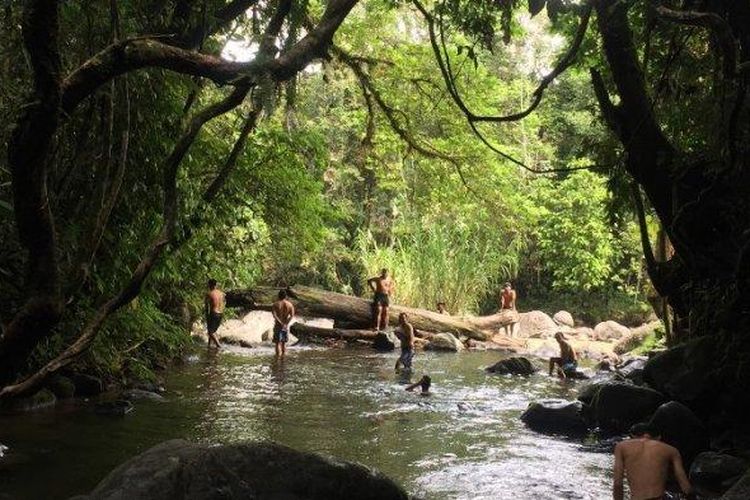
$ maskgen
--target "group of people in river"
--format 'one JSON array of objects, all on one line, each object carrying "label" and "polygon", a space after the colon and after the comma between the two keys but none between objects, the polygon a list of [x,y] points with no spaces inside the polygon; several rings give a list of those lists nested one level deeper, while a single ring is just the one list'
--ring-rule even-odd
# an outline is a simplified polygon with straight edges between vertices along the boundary
[{"label": "group of people in river", "polygon": [[[665,488],[671,471],[681,490],[689,499],[694,497],[693,491],[684,469],[679,450],[659,440],[661,431],[648,424],[637,424],[630,430],[630,438],[617,444],[614,454],[613,500],[624,500],[624,479],[627,478],[631,499],[655,500],[672,498]],[[395,289],[395,283],[384,268],[379,275],[368,280],[368,284],[373,292],[373,329],[378,331],[385,330],[388,326],[390,298]],[[294,306],[287,296],[287,290],[281,289],[271,309],[274,320],[273,341],[277,358],[285,356],[290,326],[295,314]],[[216,280],[208,280],[208,291],[205,296],[206,318],[209,346],[221,346],[216,334],[221,322],[226,302],[224,293],[218,288]],[[549,377],[555,372],[561,378],[575,377],[578,367],[578,355],[564,334],[558,331],[554,336],[560,348],[560,355],[549,359]],[[407,313],[403,312],[399,314],[396,333],[401,342],[401,352],[395,364],[396,371],[403,370],[411,372],[415,348],[415,331]],[[516,293],[509,282],[501,290],[499,303],[501,311],[516,311]],[[412,391],[419,388],[422,395],[429,395],[432,382],[430,375],[424,375],[418,381],[407,386],[406,391]],[[449,314],[444,302],[438,302],[436,309],[439,314]],[[514,336],[514,322],[503,327],[507,336]]]}]

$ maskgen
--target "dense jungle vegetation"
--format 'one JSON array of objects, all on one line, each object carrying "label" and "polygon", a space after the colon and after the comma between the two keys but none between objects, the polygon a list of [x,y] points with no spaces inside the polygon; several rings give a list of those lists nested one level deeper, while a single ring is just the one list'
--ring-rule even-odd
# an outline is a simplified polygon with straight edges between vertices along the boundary
[{"label": "dense jungle vegetation", "polygon": [[[0,344],[0,381],[5,397],[30,392],[50,374],[74,362],[110,374],[143,376],[185,346],[185,327],[197,316],[206,279],[213,276],[226,288],[256,283],[309,284],[362,295],[366,278],[386,266],[397,280],[396,301],[429,308],[442,298],[453,312],[479,313],[494,309],[501,282],[512,280],[519,290],[521,308],[566,309],[591,322],[609,318],[635,323],[650,313],[649,297],[663,296],[673,308],[676,340],[711,334],[731,357],[746,351],[748,307],[748,106],[746,96],[750,42],[750,3],[723,0],[643,2],[541,0],[345,1],[188,0],[76,1],[30,0],[6,3],[2,12],[1,133],[6,154],[0,161],[0,281],[3,334]],[[723,365],[736,376],[742,363]]]}]

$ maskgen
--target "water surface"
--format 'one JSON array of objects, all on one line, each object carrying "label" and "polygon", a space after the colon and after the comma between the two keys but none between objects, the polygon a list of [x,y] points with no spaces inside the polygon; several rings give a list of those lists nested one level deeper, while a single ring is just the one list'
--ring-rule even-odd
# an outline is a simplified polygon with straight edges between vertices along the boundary
[{"label": "water surface", "polygon": [[380,354],[364,349],[291,349],[286,360],[277,363],[268,349],[235,349],[215,355],[197,355],[183,367],[172,370],[167,381],[167,402],[138,401],[135,411],[123,418],[99,416],[88,406],[79,404],[17,416],[0,416],[0,442],[10,448],[0,460],[0,499],[58,499],[89,491],[111,469],[128,458],[165,439],[181,437],[208,443],[226,443],[241,440],[273,440],[299,449],[320,452],[375,467],[401,483],[409,492],[427,499],[511,499],[516,500],[601,499],[610,497],[610,456],[578,450],[579,443],[537,434],[527,430],[518,418],[530,401],[549,397],[574,399],[576,387],[573,382],[562,382],[539,374],[528,378],[486,375],[482,368],[503,357],[495,352],[472,352],[460,354],[419,353],[415,361],[414,380],[427,373],[433,378],[433,396],[425,397],[403,391],[406,380],[392,371],[397,354]]}]

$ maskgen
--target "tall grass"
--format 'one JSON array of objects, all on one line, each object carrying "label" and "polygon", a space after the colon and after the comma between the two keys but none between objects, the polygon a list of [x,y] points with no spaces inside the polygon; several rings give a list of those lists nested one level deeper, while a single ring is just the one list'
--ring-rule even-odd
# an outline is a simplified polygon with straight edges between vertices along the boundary
[{"label": "tall grass", "polygon": [[362,262],[369,275],[362,279],[374,276],[383,268],[388,268],[396,284],[394,300],[400,304],[415,307],[433,309],[438,301],[444,302],[451,314],[476,313],[481,300],[489,294],[494,294],[502,282],[517,274],[519,262],[519,244],[513,240],[506,245],[488,236],[488,231],[478,226],[437,225],[427,226],[416,224],[412,231],[398,238],[394,245],[379,245],[370,233],[361,233],[358,242]]}]

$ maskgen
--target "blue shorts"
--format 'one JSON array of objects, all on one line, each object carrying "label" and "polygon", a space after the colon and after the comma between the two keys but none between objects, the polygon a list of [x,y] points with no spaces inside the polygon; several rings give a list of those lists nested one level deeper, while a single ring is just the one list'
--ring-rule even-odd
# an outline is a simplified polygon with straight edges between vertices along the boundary
[{"label": "blue shorts", "polygon": [[273,343],[288,343],[288,330],[280,325],[275,323],[273,331],[273,337],[272,339]]},{"label": "blue shorts", "polygon": [[412,363],[414,355],[413,349],[402,349],[401,354],[399,360],[405,368],[412,369]]},{"label": "blue shorts", "polygon": [[566,374],[568,373],[572,373],[577,371],[578,366],[577,362],[573,361],[573,362],[564,363],[561,367],[561,368]]}]

